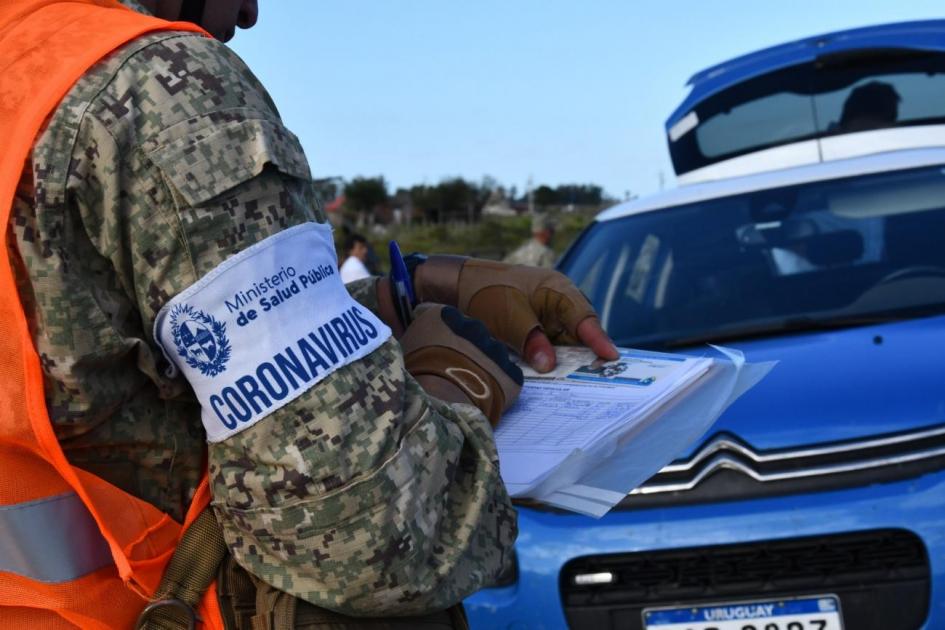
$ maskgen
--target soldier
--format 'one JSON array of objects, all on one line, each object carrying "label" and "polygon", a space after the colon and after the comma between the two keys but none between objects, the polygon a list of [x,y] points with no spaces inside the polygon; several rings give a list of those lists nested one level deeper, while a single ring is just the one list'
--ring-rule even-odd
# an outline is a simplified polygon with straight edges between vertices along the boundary
[{"label": "soldier", "polygon": [[[586,343],[605,359],[617,354],[581,294],[559,274],[468,259],[437,257],[410,260],[420,301],[450,306],[422,307],[406,332],[397,322],[387,281],[372,278],[344,287],[339,279],[329,228],[313,193],[308,165],[298,140],[286,129],[266,91],[239,58],[219,42],[193,33],[158,31],[135,38],[92,67],[68,91],[35,140],[13,203],[8,242],[18,289],[41,365],[49,420],[70,464],[109,482],[181,521],[207,460],[213,509],[230,552],[220,582],[235,587],[222,598],[224,620],[240,628],[253,613],[269,620],[279,610],[286,627],[325,624],[374,626],[348,617],[397,617],[404,628],[420,623],[461,624],[461,599],[492,581],[507,564],[516,532],[515,514],[501,481],[491,428],[517,394],[520,376],[488,332],[458,312],[484,320],[489,331],[543,371],[554,366],[551,343]],[[190,18],[223,42],[256,21],[256,2],[249,0],[184,1],[148,0],[120,0],[126,8],[165,19]],[[87,0],[90,5],[113,7],[113,0]]]},{"label": "soldier", "polygon": [[554,224],[549,216],[542,214],[534,214],[532,218],[532,237],[525,243],[506,257],[504,261],[513,264],[528,265],[547,268],[553,267],[555,259],[554,251],[549,247],[554,235]]}]

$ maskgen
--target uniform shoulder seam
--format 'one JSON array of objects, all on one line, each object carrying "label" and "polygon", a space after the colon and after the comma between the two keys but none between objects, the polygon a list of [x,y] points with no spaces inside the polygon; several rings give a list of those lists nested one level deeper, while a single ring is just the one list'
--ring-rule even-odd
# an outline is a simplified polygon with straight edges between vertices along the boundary
[{"label": "uniform shoulder seam", "polygon": [[[184,38],[193,38],[206,39],[201,35],[184,31],[168,31],[145,35],[133,40],[114,52],[121,55],[124,50],[153,37],[155,39],[143,44],[125,57],[108,78],[89,98],[87,105],[83,112],[82,117],[86,115],[102,94],[110,88],[123,70],[141,53],[150,48],[172,40]],[[98,120],[104,126],[104,121]]]}]

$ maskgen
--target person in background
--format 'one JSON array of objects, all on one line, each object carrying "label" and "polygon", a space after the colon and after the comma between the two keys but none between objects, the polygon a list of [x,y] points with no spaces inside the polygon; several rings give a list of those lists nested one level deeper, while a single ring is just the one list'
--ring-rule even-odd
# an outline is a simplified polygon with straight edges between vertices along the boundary
[{"label": "person in background", "polygon": [[508,263],[550,268],[554,266],[555,259],[554,251],[549,247],[554,235],[554,224],[548,215],[536,214],[532,216],[532,238],[515,250],[503,260]]},{"label": "person in background", "polygon": [[898,92],[891,84],[880,81],[871,81],[852,90],[844,103],[840,120],[838,132],[847,133],[864,131],[894,126],[899,117],[899,105],[902,99]]},{"label": "person in background", "polygon": [[366,238],[360,234],[352,233],[346,237],[344,244],[344,261],[341,265],[340,270],[341,278],[344,284],[370,277],[371,274],[365,263],[368,256],[369,250],[368,244]]}]

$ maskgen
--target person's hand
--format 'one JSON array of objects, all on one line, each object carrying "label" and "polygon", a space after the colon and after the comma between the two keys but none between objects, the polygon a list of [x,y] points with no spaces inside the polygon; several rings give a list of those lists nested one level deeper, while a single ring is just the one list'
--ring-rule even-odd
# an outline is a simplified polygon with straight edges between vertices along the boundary
[{"label": "person's hand", "polygon": [[453,256],[432,256],[416,268],[414,277],[415,289],[419,301],[455,305],[467,316],[481,320],[492,334],[517,352],[538,372],[547,372],[554,368],[556,361],[553,345],[586,345],[601,358],[613,360],[619,357],[616,347],[601,327],[595,312],[583,295],[565,275],[547,269]]},{"label": "person's hand", "polygon": [[522,372],[509,358],[505,346],[490,336],[482,322],[465,317],[454,307],[426,304],[416,308],[414,320],[400,339],[406,368],[429,394],[448,402],[462,402],[472,404],[481,410],[493,426],[497,424],[502,414],[517,398],[523,382]]}]

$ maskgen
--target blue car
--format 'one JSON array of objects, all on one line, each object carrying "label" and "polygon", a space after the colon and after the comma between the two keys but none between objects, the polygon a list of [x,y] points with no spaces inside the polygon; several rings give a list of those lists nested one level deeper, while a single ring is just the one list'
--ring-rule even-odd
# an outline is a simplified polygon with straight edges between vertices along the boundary
[{"label": "blue car", "polygon": [[[608,331],[620,345],[699,354],[712,342],[742,350],[749,361],[779,361],[773,372],[723,414],[706,436],[599,520],[535,504],[520,503],[516,566],[499,586],[468,598],[466,606],[473,628],[574,628],[649,630],[907,630],[945,628],[945,68],[942,53],[905,34],[938,29],[937,47],[945,42],[943,22],[931,22],[821,36],[696,76],[695,93],[667,123],[669,141],[690,143],[673,157],[687,186],[606,209],[572,246],[559,265],[591,299]],[[765,58],[782,78],[788,70],[830,89],[785,93],[825,101],[815,125],[791,118],[772,96],[786,81],[760,88]],[[772,124],[736,139],[711,128],[748,109],[749,119]],[[899,96],[895,119],[846,103],[873,97],[876,111],[889,105],[886,84]],[[810,48],[828,49],[835,42],[859,42],[818,59]],[[942,95],[934,102],[911,102],[933,88]],[[729,103],[728,108],[700,107],[711,98]]]}]

